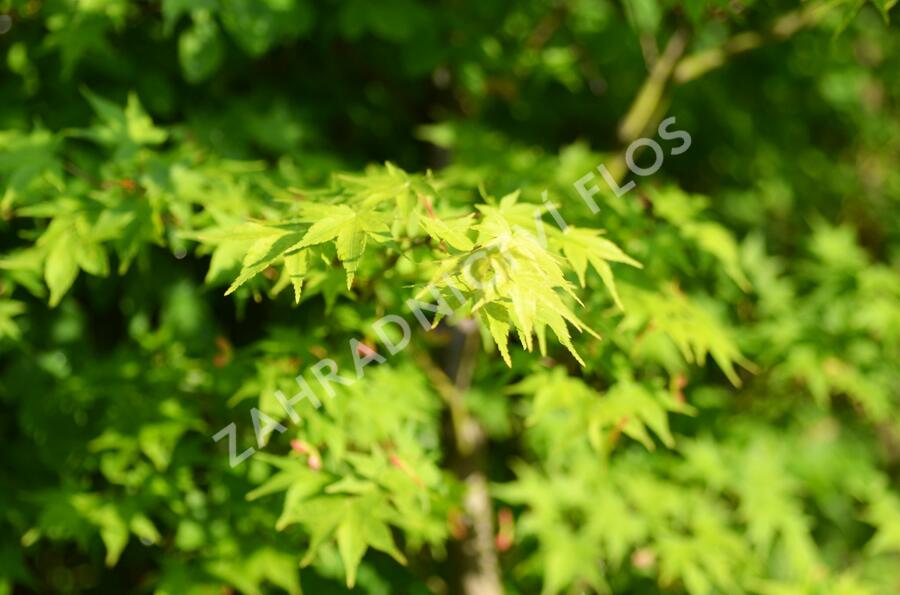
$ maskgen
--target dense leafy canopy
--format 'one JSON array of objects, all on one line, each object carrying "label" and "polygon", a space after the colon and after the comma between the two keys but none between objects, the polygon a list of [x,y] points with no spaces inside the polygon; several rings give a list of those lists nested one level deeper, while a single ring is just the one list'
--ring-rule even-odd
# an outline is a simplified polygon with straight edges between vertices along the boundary
[{"label": "dense leafy canopy", "polygon": [[0,436],[7,450],[0,467],[0,593],[435,593],[722,593],[872,595],[900,591],[900,36],[892,1],[527,0],[523,2],[240,0],[0,0]]}]

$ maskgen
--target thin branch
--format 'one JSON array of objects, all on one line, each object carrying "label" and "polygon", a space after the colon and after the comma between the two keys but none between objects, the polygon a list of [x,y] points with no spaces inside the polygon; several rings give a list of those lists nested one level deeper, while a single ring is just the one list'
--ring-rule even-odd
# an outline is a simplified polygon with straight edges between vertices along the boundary
[{"label": "thin branch", "polygon": [[625,153],[629,144],[652,130],[664,116],[668,101],[667,96],[670,85],[683,84],[725,64],[730,57],[761,47],[765,43],[787,39],[804,28],[818,23],[832,6],[826,2],[808,5],[779,17],[766,32],[747,32],[736,34],[719,47],[683,56],[689,37],[684,29],[677,30],[670,39],[663,54],[655,64],[648,77],[619,126],[618,135],[623,147],[612,160],[608,168],[613,178],[620,182],[627,173]]},{"label": "thin branch", "polygon": [[654,64],[652,69],[644,84],[633,102],[631,107],[619,126],[618,135],[621,142],[628,144],[639,137],[644,132],[660,101],[666,89],[667,83],[678,61],[686,48],[688,37],[687,30],[679,29],[671,37],[663,53]]},{"label": "thin branch", "polygon": [[453,591],[469,595],[502,595],[503,590],[494,538],[493,514],[489,486],[485,470],[487,437],[479,422],[467,410],[464,397],[471,384],[479,350],[480,339],[477,324],[463,322],[452,329],[463,342],[458,348],[459,360],[454,369],[446,372],[435,363],[427,352],[417,352],[414,357],[448,407],[453,428],[455,454],[452,467],[457,475],[467,486],[463,504],[467,529],[465,536],[455,548],[455,556],[459,562],[458,584]]},{"label": "thin branch", "polygon": [[466,440],[462,430],[468,415],[462,396],[454,383],[438,365],[434,363],[430,355],[424,351],[416,350],[413,354],[414,359],[417,364],[424,372],[432,385],[446,404],[451,417],[451,425],[458,450]]},{"label": "thin branch", "polygon": [[746,32],[735,35],[719,47],[697,52],[682,59],[675,69],[672,79],[675,84],[683,84],[699,77],[725,64],[731,57],[760,47],[768,42],[785,40],[804,28],[815,25],[822,19],[831,6],[825,3],[816,3],[790,12],[777,19],[767,32]]}]

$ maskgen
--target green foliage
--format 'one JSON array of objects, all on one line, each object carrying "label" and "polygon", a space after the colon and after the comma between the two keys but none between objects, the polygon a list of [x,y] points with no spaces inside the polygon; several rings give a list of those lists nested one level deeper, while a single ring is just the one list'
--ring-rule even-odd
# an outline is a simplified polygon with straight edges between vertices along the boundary
[{"label": "green foliage", "polygon": [[[900,225],[900,47],[894,2],[521,2],[150,1],[0,1],[0,93],[0,437],[9,450],[0,468],[0,593],[462,593],[637,593],[880,594],[900,590]],[[658,172],[640,177],[626,167],[627,147],[639,136],[655,140],[664,153]],[[670,114],[691,140],[683,151],[657,123]],[[598,190],[587,203],[575,184],[586,176]],[[636,186],[617,196],[602,174]]]}]

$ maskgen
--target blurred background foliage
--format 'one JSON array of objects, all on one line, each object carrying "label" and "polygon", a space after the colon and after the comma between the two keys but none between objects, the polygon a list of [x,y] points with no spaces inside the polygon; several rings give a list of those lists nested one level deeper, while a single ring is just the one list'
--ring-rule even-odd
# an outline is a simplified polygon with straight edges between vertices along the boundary
[{"label": "blurred background foliage", "polygon": [[[364,1],[302,0],[0,0],[0,436],[6,449],[0,468],[0,593],[342,593],[643,593],[878,594],[900,592],[900,134],[900,36],[892,0],[804,2],[745,0]],[[561,234],[546,215],[550,259],[561,262],[583,305],[561,298],[603,341],[581,333],[537,355],[511,339],[508,366],[495,346],[524,321],[512,314],[475,326],[462,314],[423,334],[403,307],[441,265],[494,238],[490,231],[541,205],[544,190],[574,231]],[[292,424],[273,395],[296,392],[294,377],[326,355],[352,371],[351,337],[383,352],[371,324],[389,313],[404,314],[415,330],[409,347],[317,409],[304,403],[301,424]],[[624,148],[671,115],[692,140],[686,153],[666,156],[661,171],[642,179],[623,168]],[[370,227],[353,235],[361,244],[304,244],[303,262],[272,243],[346,211]],[[215,432],[235,421],[239,453],[255,442],[251,406],[286,424],[262,451],[233,469]],[[603,189],[592,214],[572,185],[602,163],[637,188],[619,198]],[[550,292],[560,288],[522,282],[491,307]],[[596,229],[629,256],[599,257]],[[397,201],[366,210],[374,196]]]}]

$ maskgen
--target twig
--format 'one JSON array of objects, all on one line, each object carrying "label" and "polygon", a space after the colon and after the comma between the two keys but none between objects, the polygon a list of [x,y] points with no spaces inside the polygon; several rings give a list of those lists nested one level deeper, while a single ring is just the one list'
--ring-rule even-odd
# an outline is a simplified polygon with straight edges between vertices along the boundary
[{"label": "twig", "polygon": [[768,42],[785,40],[804,28],[818,23],[830,7],[826,2],[809,5],[786,14],[777,19],[767,32],[746,32],[738,34],[729,39],[719,47],[698,52],[685,57],[677,64],[672,79],[675,84],[683,84],[697,78],[710,71],[723,65],[732,56],[758,48]]},{"label": "twig", "polygon": [[618,134],[620,141],[627,144],[640,137],[648,125],[666,89],[667,83],[677,62],[683,53],[687,45],[688,35],[686,29],[679,29],[671,37],[663,53],[655,63],[649,75],[619,127]]},{"label": "twig", "polygon": [[460,543],[453,548],[459,564],[458,584],[453,591],[469,595],[502,595],[503,591],[495,545],[491,500],[485,468],[486,460],[486,433],[476,419],[469,414],[463,397],[470,387],[479,350],[480,339],[477,325],[464,323],[452,329],[463,342],[458,350],[458,362],[454,370],[446,372],[436,365],[427,353],[417,353],[415,358],[449,408],[453,431],[455,455],[452,464],[453,469],[467,487],[463,505],[467,530]]}]

